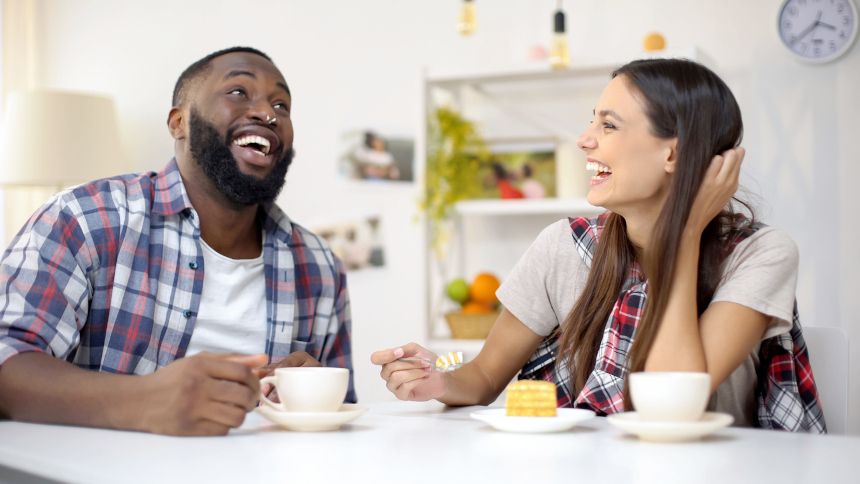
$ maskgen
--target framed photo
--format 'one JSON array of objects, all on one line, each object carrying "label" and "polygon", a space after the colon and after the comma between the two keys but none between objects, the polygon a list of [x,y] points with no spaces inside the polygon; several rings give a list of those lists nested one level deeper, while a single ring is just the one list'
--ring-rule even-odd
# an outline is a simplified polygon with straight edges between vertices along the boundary
[{"label": "framed photo", "polygon": [[342,136],[342,147],[339,170],[343,178],[357,180],[384,181],[413,181],[414,140],[411,136],[399,135],[393,130],[368,128],[348,130]]},{"label": "framed photo", "polygon": [[488,199],[547,198],[556,197],[556,144],[549,142],[490,142],[491,156],[487,162],[483,162],[478,172],[479,181],[482,188],[480,198]]},{"label": "framed photo", "polygon": [[309,229],[316,234],[326,239],[333,251],[344,263],[348,271],[356,271],[368,268],[385,267],[385,254],[380,215],[370,215],[337,223],[313,226]]}]

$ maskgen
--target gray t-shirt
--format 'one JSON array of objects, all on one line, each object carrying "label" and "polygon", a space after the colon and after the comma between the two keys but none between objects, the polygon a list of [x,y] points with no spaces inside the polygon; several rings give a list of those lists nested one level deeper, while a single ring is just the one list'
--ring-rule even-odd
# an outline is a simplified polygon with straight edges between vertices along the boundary
[{"label": "gray t-shirt", "polygon": [[[547,336],[565,319],[584,289],[589,270],[577,251],[567,218],[545,228],[512,271],[497,292],[498,299],[515,316],[538,335]],[[743,305],[772,317],[762,340],[790,331],[792,324],[799,256],[797,246],[789,236],[776,227],[764,227],[738,245],[721,266],[722,278],[717,288],[712,302],[725,301]],[[718,388],[711,399],[709,410],[725,412],[734,416],[736,426],[751,426],[756,419],[756,405],[754,390],[757,382],[756,369],[758,365],[758,345],[745,361]]]}]

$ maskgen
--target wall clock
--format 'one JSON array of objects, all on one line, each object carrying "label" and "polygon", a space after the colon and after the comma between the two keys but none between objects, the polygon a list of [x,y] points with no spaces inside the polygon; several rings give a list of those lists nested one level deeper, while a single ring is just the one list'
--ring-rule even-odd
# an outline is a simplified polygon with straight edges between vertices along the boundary
[{"label": "wall clock", "polygon": [[858,33],[858,12],[853,0],[786,0],[781,9],[778,20],[778,32],[783,43],[791,53],[803,61],[815,63],[823,63],[835,60],[850,49]]}]

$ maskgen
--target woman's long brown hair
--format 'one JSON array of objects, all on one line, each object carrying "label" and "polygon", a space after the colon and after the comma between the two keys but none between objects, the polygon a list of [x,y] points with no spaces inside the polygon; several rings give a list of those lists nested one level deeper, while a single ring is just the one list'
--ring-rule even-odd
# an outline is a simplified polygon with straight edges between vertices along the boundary
[{"label": "woman's long brown hair", "polygon": [[[616,70],[612,77],[622,76],[629,89],[642,101],[654,135],[662,139],[678,138],[678,160],[667,200],[652,231],[652,237],[640,263],[648,280],[647,301],[626,361],[629,372],[642,371],[656,335],[669,298],[681,236],[708,165],[714,156],[739,145],[744,133],[740,108],[730,90],[716,74],[696,62],[674,59],[634,61]],[[607,218],[598,242],[584,290],[561,326],[560,347],[566,356],[574,394],[582,389],[593,369],[604,329],[636,258],[636,253],[629,239],[624,218],[614,213]],[[747,218],[733,211],[731,204],[708,224],[702,235],[698,273],[697,301],[699,316],[707,308],[719,283],[720,265],[725,258],[728,242],[741,232],[749,231],[753,223],[752,210],[746,203],[736,200],[746,207],[751,216]],[[630,408],[625,389],[625,406]]]}]

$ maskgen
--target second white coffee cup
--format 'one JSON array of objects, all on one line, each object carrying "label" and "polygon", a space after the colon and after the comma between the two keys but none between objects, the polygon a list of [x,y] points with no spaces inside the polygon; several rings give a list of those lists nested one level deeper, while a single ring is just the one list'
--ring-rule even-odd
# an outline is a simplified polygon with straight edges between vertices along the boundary
[{"label": "second white coffee cup", "polygon": [[711,378],[708,373],[700,372],[637,372],[629,375],[630,395],[636,411],[642,420],[651,421],[674,422],[690,422],[700,420],[707,406],[710,396]]},{"label": "second white coffee cup", "polygon": [[349,379],[349,370],[342,368],[310,367],[296,367],[292,368],[279,368],[275,370],[274,374],[261,379],[261,385],[267,383],[273,385],[277,390],[281,403],[276,403],[261,395],[261,400],[266,404],[280,411],[299,412],[335,412],[340,408],[344,401],[348,389]]}]

